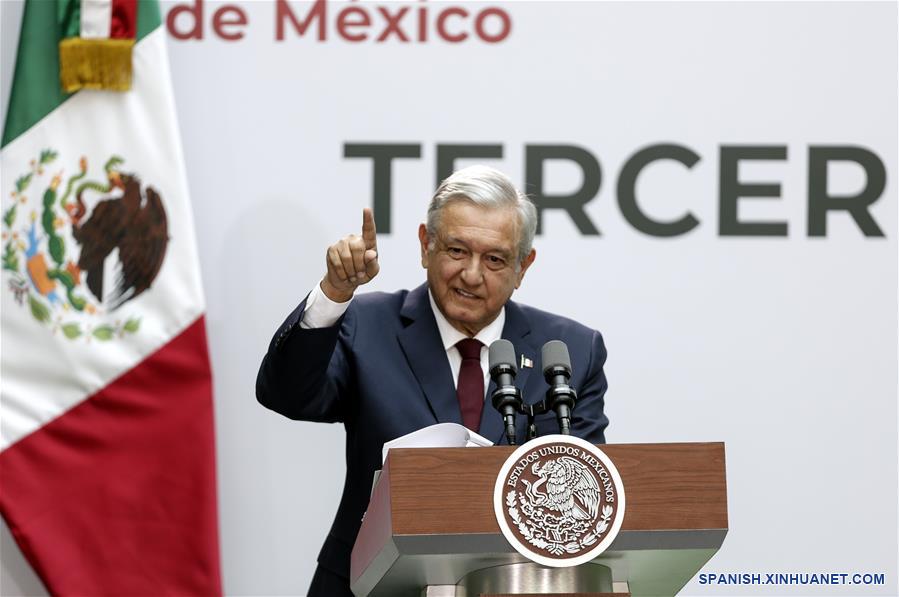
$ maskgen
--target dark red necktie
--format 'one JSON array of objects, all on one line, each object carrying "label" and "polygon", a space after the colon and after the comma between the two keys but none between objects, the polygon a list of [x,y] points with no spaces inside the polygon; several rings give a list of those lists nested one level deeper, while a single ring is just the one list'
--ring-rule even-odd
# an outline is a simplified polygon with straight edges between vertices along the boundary
[{"label": "dark red necktie", "polygon": [[461,355],[462,359],[457,386],[457,395],[461,410],[463,425],[473,431],[478,432],[484,403],[485,390],[484,385],[484,379],[480,358],[482,343],[475,339],[466,339],[455,344]]}]

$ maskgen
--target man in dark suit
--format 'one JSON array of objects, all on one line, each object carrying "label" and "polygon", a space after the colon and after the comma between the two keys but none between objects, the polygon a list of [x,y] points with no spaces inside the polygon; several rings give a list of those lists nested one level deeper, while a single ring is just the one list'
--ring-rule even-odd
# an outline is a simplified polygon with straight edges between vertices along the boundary
[{"label": "man in dark suit", "polygon": [[[356,289],[376,276],[379,270],[375,226],[370,209],[363,212],[362,236],[350,235],[327,249],[327,274],[275,333],[256,380],[258,402],[292,419],[344,423],[347,433],[345,486],[335,521],[322,549],[309,596],[349,596],[350,553],[367,506],[374,471],[381,467],[381,449],[385,442],[440,421],[462,423],[494,442],[504,440],[501,416],[483,400],[493,389],[487,374],[487,346],[501,337],[512,341],[521,364],[516,381],[527,404],[542,401],[547,387],[541,375],[540,349],[546,341],[559,339],[567,343],[572,359],[572,385],[580,394],[572,419],[572,434],[601,444],[608,421],[603,412],[605,348],[600,334],[571,320],[511,302],[510,297],[534,261],[535,207],[503,173],[478,165],[458,171],[441,183],[430,203],[426,224],[419,226],[422,265],[427,271],[427,283],[411,291],[355,295]],[[555,433],[558,428],[552,412],[536,419],[541,433]],[[524,440],[525,418],[517,417],[517,442]]]}]

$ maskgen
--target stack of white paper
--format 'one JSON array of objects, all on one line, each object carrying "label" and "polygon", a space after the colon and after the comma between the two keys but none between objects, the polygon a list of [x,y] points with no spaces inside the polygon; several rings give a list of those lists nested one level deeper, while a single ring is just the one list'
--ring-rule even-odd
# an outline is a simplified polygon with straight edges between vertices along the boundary
[{"label": "stack of white paper", "polygon": [[395,439],[384,444],[382,452],[382,463],[386,460],[389,449],[394,448],[421,448],[493,446],[493,442],[457,423],[438,423],[424,428]]}]

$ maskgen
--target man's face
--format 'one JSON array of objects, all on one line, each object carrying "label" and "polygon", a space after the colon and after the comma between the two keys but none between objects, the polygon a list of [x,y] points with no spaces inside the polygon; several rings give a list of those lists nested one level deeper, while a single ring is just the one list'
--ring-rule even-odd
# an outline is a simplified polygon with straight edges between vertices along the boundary
[{"label": "man's face", "polygon": [[519,287],[526,271],[535,258],[535,250],[531,251],[518,269],[518,251],[519,231],[518,214],[513,208],[487,209],[465,201],[453,201],[443,207],[432,249],[428,248],[429,242],[425,225],[419,227],[422,265],[427,269],[428,284],[438,307],[455,329],[472,336],[494,320],[515,289]]}]

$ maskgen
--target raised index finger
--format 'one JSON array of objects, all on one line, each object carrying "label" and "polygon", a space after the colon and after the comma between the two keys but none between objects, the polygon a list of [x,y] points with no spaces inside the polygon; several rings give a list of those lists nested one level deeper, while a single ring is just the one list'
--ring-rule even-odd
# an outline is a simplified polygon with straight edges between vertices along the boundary
[{"label": "raised index finger", "polygon": [[366,249],[376,249],[376,229],[372,210],[369,208],[363,208],[363,215],[362,236]]}]

